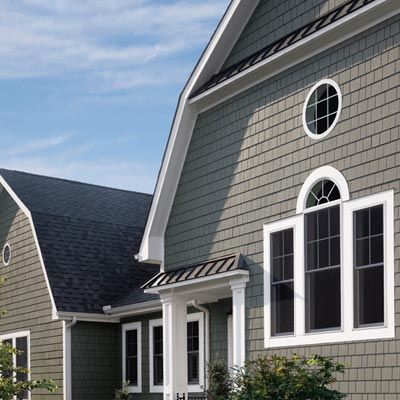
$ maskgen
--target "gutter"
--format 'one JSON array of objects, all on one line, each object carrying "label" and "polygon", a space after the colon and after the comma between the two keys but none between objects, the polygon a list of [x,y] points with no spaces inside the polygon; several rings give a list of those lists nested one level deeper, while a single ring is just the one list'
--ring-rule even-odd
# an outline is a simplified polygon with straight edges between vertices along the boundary
[{"label": "gutter", "polygon": [[109,305],[103,307],[103,311],[106,315],[102,316],[106,318],[118,319],[118,323],[121,317],[139,315],[153,312],[162,311],[162,305],[160,300],[149,301],[149,302],[133,304],[124,306],[117,307],[113,307]]}]

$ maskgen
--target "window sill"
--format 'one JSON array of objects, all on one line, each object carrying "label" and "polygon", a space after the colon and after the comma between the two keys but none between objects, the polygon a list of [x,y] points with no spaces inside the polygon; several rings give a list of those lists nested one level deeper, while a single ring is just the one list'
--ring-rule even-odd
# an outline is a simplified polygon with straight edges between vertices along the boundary
[{"label": "window sill", "polygon": [[150,393],[163,393],[164,391],[164,386],[162,385],[151,385],[150,388]]},{"label": "window sill", "polygon": [[376,327],[360,328],[349,331],[332,331],[326,332],[308,333],[301,336],[283,336],[267,338],[265,342],[265,348],[291,347],[306,345],[330,344],[333,343],[370,340],[389,339],[396,337],[394,328],[384,327],[380,326]]},{"label": "window sill", "polygon": [[127,388],[129,393],[140,393],[142,392],[141,387],[137,386],[128,386]]}]

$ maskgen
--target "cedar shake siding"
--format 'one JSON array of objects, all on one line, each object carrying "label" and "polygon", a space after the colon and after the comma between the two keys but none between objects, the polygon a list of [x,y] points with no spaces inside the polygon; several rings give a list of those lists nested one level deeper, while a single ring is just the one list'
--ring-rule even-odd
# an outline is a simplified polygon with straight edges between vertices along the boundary
[{"label": "cedar shake siding", "polygon": [[54,395],[45,391],[35,390],[32,395],[32,400],[63,400],[63,336],[62,321],[52,321],[52,307],[42,268],[40,263],[37,249],[29,220],[4,189],[0,195],[0,244],[1,250],[6,242],[11,245],[12,258],[10,264],[5,267],[1,259],[1,273],[7,280],[0,290],[0,308],[7,310],[7,314],[0,319],[0,334],[5,334],[30,330],[31,374],[31,379],[40,379],[49,378],[54,379],[59,388]]},{"label": "cedar shake siding", "polygon": [[232,50],[225,63],[222,69],[226,68],[242,60],[248,56],[253,54],[259,50],[299,28],[309,23],[344,3],[348,0],[307,0],[303,1],[293,0],[261,0],[256,9]]},{"label": "cedar shake siding", "polygon": [[[292,216],[296,213],[296,202],[303,183],[314,169],[328,164],[340,171],[348,182],[351,200],[393,188],[395,204],[395,281],[398,285],[399,272],[400,204],[400,134],[399,130],[400,90],[399,59],[400,17],[396,16],[307,60],[199,115],[196,124],[170,215],[165,237],[165,265],[167,270],[238,252],[244,254],[251,278],[246,290],[246,354],[249,359],[262,354],[309,354],[316,353],[333,357],[349,366],[338,386],[341,391],[351,394],[350,399],[395,399],[399,393],[400,381],[400,347],[399,324],[400,304],[396,300],[396,339],[298,347],[266,351],[264,347],[263,310],[263,225]],[[307,136],[302,125],[303,104],[311,87],[323,78],[330,78],[337,82],[343,94],[343,108],[338,124],[328,136],[316,142]],[[260,45],[263,27],[253,27],[255,16],[244,32],[256,31],[249,50],[243,50],[241,57],[257,50]],[[287,27],[281,21],[282,35],[295,28],[293,21]],[[290,2],[274,2],[282,14]],[[267,25],[275,23],[276,14],[271,14]],[[319,2],[330,8],[338,2]],[[263,0],[256,13],[268,3]],[[395,286],[397,299],[399,287]],[[313,12],[312,19],[319,13]]]},{"label": "cedar shake siding", "polygon": [[79,322],[71,329],[71,337],[72,351],[71,355],[72,367],[72,400],[110,400],[114,398],[115,389],[121,387],[121,326],[116,324]]}]

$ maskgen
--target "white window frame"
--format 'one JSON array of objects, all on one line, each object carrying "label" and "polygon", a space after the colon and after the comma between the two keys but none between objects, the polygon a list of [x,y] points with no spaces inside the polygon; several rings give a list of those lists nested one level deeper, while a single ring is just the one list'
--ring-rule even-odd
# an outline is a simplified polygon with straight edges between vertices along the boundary
[{"label": "white window frame", "polygon": [[126,331],[137,330],[137,344],[138,348],[137,351],[138,373],[138,384],[135,386],[127,386],[129,393],[142,393],[142,331],[141,322],[135,322],[122,325],[122,369],[123,383],[127,381],[126,376]]},{"label": "white window frame", "polygon": [[[302,209],[301,214],[298,203],[297,216],[273,223],[264,225],[264,319],[265,347],[270,348],[352,341],[395,338],[394,285],[394,192],[391,190],[353,200],[341,201],[347,198],[346,188],[339,184],[342,200],[325,204],[308,210]],[[340,329],[321,332],[305,332],[305,280],[304,245],[304,213],[325,207],[333,206],[335,204],[340,204],[341,212],[341,293],[342,323]],[[372,207],[378,205],[384,205],[384,264],[385,322],[383,326],[363,327],[355,328],[354,323],[354,292],[353,287],[354,277],[353,254],[353,213],[358,210]],[[284,230],[290,228],[294,228],[294,335],[271,336],[271,295],[270,286],[271,282],[270,241],[271,233]],[[314,173],[312,179],[307,180],[308,190],[301,190],[302,195],[308,192],[318,180],[318,173]],[[320,169],[320,179],[330,179],[338,184],[338,180],[325,175],[326,167]],[[299,204],[305,204],[305,198],[299,197]]]},{"label": "white window frame", "polygon": [[[205,365],[204,342],[205,338],[204,331],[204,315],[201,311],[197,313],[192,313],[187,315],[187,322],[198,321],[199,323],[199,384],[191,385],[188,384],[188,392],[193,393],[199,393],[204,391],[205,377]],[[149,320],[149,362],[150,390],[151,393],[159,393],[164,391],[164,385],[154,385],[153,358],[154,351],[153,346],[153,328],[156,327],[163,326],[163,320],[161,319]]]},{"label": "white window frame", "polygon": [[153,356],[154,352],[153,339],[153,328],[163,326],[163,320],[162,318],[160,319],[150,320],[149,323],[149,366],[150,388],[150,392],[153,393],[163,393],[164,389],[164,385],[154,385],[154,377]]},{"label": "white window frame", "polygon": [[[26,337],[27,339],[27,367],[28,371],[27,378],[29,382],[31,379],[31,371],[30,373],[31,365],[31,358],[30,337],[30,331],[19,331],[21,332],[7,333],[9,334],[0,335],[0,339],[1,341],[8,340],[12,340],[12,347],[16,349],[16,339],[18,338],[22,338]],[[13,354],[13,364],[15,367],[16,363],[16,354]],[[32,392],[28,391],[28,398],[23,400],[30,400],[31,398],[31,393]],[[13,398],[16,399],[16,396]]]},{"label": "white window frame", "polygon": [[[322,139],[331,133],[334,128],[339,120],[342,108],[342,93],[340,87],[334,80],[330,79],[323,79],[316,83],[309,91],[306,97],[303,107],[302,120],[304,129],[306,133],[311,139],[316,140]],[[327,84],[334,87],[338,95],[338,108],[337,113],[335,119],[331,125],[324,133],[320,134],[316,134],[310,131],[308,127],[306,116],[306,112],[308,104],[310,100],[311,96],[317,88],[323,84]]]}]

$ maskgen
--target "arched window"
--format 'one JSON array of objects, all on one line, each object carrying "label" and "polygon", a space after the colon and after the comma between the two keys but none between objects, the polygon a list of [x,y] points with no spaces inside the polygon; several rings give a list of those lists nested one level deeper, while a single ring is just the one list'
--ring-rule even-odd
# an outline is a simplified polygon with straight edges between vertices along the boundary
[{"label": "arched window", "polygon": [[393,190],[351,200],[346,179],[340,172],[327,165],[314,171],[308,176],[299,192],[296,209],[296,216],[264,225],[264,251],[265,341],[266,347],[294,346],[342,341],[374,339],[394,337],[394,249],[393,226]]}]

